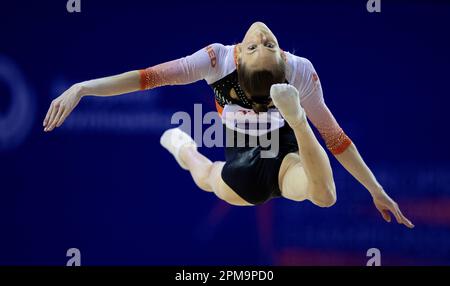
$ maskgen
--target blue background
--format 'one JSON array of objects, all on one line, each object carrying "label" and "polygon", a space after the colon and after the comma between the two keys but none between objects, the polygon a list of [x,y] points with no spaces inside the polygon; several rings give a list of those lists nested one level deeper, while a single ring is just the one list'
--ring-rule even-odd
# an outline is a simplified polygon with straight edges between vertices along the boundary
[{"label": "blue background", "polygon": [[[82,12],[71,14],[66,11],[66,1],[9,1],[1,4],[0,15],[0,265],[65,265],[67,248],[80,248],[82,265],[243,265],[366,265],[368,248],[380,248],[383,265],[450,265],[450,160],[448,126],[450,47],[450,4],[445,2],[413,1],[382,1],[382,13],[367,13],[365,0],[340,3],[329,1],[249,1],[176,3],[171,1],[82,1]],[[320,76],[327,104],[380,182],[417,226],[414,230],[383,221],[364,188],[330,155],[338,193],[338,203],[331,208],[321,209],[309,204],[277,199],[258,207],[242,208],[229,206],[215,197],[196,188],[190,177],[159,144],[159,136],[170,124],[171,115],[178,110],[193,113],[193,103],[203,103],[204,112],[214,110],[213,94],[204,81],[186,86],[168,87],[111,98],[85,97],[64,126],[51,133],[43,133],[41,124],[51,100],[76,82],[142,68],[187,55],[211,43],[233,44],[240,41],[253,21],[263,21],[272,29],[284,49],[311,60]],[[200,148],[202,152],[216,160],[224,160],[223,149]]]}]

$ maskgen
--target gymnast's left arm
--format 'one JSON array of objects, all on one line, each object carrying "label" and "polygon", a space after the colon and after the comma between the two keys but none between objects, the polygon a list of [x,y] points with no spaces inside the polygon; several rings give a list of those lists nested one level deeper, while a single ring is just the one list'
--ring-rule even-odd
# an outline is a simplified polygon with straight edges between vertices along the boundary
[{"label": "gymnast's left arm", "polygon": [[394,215],[398,223],[406,226],[410,228],[414,227],[410,220],[403,215],[398,205],[385,191],[364,161],[353,142],[351,142],[342,152],[334,154],[335,158],[339,161],[342,166],[369,191],[372,196],[375,206],[382,216],[387,222],[391,221],[390,211]]},{"label": "gymnast's left arm", "polygon": [[339,125],[324,101],[320,82],[316,74],[314,74],[312,91],[308,95],[301,103],[309,119],[318,130],[325,142],[327,149],[331,152],[344,168],[368,190],[372,196],[375,206],[382,216],[388,222],[392,221],[389,211],[394,215],[398,223],[413,229],[414,226],[402,213],[398,205],[394,200],[390,198],[362,158],[355,145]]}]

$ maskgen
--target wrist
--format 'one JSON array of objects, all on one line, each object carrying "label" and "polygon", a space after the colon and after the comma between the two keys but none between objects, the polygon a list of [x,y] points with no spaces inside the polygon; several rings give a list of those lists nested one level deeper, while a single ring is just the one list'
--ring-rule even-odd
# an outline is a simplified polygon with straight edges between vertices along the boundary
[{"label": "wrist", "polygon": [[374,197],[379,195],[380,194],[384,193],[384,191],[383,187],[379,184],[377,183],[375,186],[368,189],[370,194]]},{"label": "wrist", "polygon": [[290,124],[291,128],[299,128],[302,130],[306,130],[303,128],[306,128],[308,123],[305,112],[302,110],[298,115],[297,113],[295,120],[290,120],[292,121]]},{"label": "wrist", "polygon": [[89,94],[88,85],[87,87],[86,82],[82,82],[75,84],[74,87],[76,91],[76,93],[75,93],[77,97],[81,98]]}]

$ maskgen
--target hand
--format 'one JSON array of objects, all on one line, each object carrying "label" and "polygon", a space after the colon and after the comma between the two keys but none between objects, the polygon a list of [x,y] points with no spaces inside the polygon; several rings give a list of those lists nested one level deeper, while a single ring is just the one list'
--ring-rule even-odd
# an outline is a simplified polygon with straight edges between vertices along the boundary
[{"label": "hand", "polygon": [[413,228],[414,226],[402,213],[397,203],[393,200],[382,190],[373,196],[373,199],[375,206],[387,222],[391,222],[391,216],[390,212],[394,215],[396,219],[399,224],[403,224],[409,228]]},{"label": "hand", "polygon": [[43,123],[45,133],[46,132],[50,132],[56,127],[60,127],[65,120],[72,111],[78,104],[82,98],[81,87],[79,84],[75,84],[61,95],[52,101]]}]

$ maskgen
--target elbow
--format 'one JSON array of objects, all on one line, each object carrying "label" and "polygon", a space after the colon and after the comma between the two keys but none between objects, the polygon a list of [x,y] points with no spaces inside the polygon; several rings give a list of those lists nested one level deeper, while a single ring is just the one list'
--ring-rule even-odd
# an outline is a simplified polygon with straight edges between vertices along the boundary
[{"label": "elbow", "polygon": [[338,133],[333,135],[334,136],[323,136],[326,143],[327,148],[334,156],[339,155],[343,153],[349,148],[351,148],[353,142],[352,141],[344,132],[342,129]]}]

